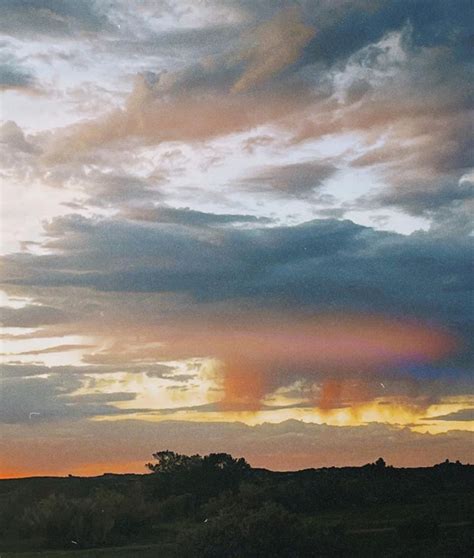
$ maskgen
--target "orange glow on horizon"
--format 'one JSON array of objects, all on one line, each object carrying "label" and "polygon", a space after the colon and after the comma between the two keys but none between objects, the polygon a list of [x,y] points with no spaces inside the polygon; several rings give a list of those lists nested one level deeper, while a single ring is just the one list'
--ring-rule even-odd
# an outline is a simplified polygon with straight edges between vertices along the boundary
[{"label": "orange glow on horizon", "polygon": [[70,475],[85,477],[90,477],[99,476],[108,473],[122,474],[129,473],[144,473],[147,471],[145,467],[145,461],[136,461],[110,462],[106,463],[102,462],[87,463],[75,466],[68,467],[63,465],[62,466],[54,461],[51,467],[44,467],[39,468],[16,466],[4,467],[0,468],[0,479],[27,478],[41,476],[55,476],[62,477]]}]

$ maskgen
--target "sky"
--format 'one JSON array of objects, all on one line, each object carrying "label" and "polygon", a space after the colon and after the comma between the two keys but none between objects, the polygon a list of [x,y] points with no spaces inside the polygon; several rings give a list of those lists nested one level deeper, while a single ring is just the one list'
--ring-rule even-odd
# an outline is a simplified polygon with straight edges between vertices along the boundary
[{"label": "sky", "polygon": [[154,451],[168,449],[184,453],[230,452],[257,466],[280,470],[365,464],[381,457],[396,466],[426,466],[448,459],[474,463],[472,212],[473,208],[473,4],[468,0],[0,0],[0,113],[2,377],[0,387],[0,477],[141,472]]}]

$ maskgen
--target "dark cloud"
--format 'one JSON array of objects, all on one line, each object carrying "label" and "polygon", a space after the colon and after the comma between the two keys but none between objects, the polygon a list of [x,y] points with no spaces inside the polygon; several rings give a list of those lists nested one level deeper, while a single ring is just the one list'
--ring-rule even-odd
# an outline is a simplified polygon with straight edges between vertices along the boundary
[{"label": "dark cloud", "polygon": [[106,174],[97,172],[82,178],[84,182],[84,189],[88,197],[82,205],[105,208],[118,208],[122,206],[147,203],[149,204],[158,201],[163,197],[159,187],[165,179],[160,177],[144,178],[125,174],[113,173]]},{"label": "dark cloud", "polygon": [[4,378],[25,378],[42,376],[63,377],[72,377],[79,381],[83,377],[120,372],[135,373],[144,373],[151,377],[158,378],[166,378],[173,379],[172,372],[174,368],[170,366],[158,363],[151,363],[147,362],[137,363],[89,364],[77,366],[70,365],[58,366],[47,366],[43,364],[29,364],[14,362],[6,362],[1,365],[1,373]]},{"label": "dark cloud", "polygon": [[96,33],[104,29],[107,25],[107,17],[103,10],[107,5],[93,0],[2,0],[0,7],[0,32],[14,36],[39,35],[67,36],[82,32],[91,33]]},{"label": "dark cloud", "polygon": [[177,28],[159,33],[154,33],[152,37],[145,41],[137,39],[129,41],[121,41],[116,47],[132,53],[139,45],[141,54],[145,53],[149,55],[168,53],[176,53],[183,57],[183,52],[193,57],[197,54],[202,57],[215,54],[219,50],[223,52],[236,44],[243,29],[243,25],[236,25],[229,24],[225,25],[207,25],[201,28]]},{"label": "dark cloud", "polygon": [[246,182],[251,185],[254,190],[270,190],[285,196],[291,196],[304,198],[309,196],[322,186],[325,180],[334,175],[337,170],[333,163],[323,161],[321,162],[310,162],[290,164],[281,166],[274,166],[262,170],[254,175],[249,177]]},{"label": "dark cloud", "polygon": [[34,88],[35,84],[35,78],[31,72],[17,65],[6,63],[0,63],[0,90],[13,89],[19,89],[30,90]]},{"label": "dark cloud", "polygon": [[128,410],[123,411],[113,406],[113,402],[133,400],[137,394],[129,393],[106,393],[87,395],[73,395],[73,392],[82,386],[82,379],[76,375],[64,375],[54,374],[47,377],[5,378],[1,380],[1,400],[0,421],[6,423],[27,422],[33,420],[44,422],[50,420],[72,418],[76,419],[93,416],[128,413]]},{"label": "dark cloud", "polygon": [[[52,220],[46,231],[50,239],[44,244],[52,253],[48,255],[14,254],[4,257],[6,283],[21,285],[90,287],[102,291],[111,291],[187,293],[202,301],[220,301],[248,297],[263,304],[290,304],[297,308],[374,311],[421,316],[447,323],[465,323],[469,321],[468,294],[471,283],[470,261],[472,249],[469,239],[446,237],[421,232],[410,236],[381,232],[346,221],[318,220],[295,226],[241,229],[202,227],[195,229],[172,223],[142,223],[111,219],[87,219],[76,215]],[[214,218],[210,216],[206,221],[210,224]]]},{"label": "dark cloud", "polygon": [[[346,58],[352,53],[369,44],[378,42],[388,32],[398,30],[408,22],[414,27],[414,46],[418,48],[444,46],[458,49],[460,55],[468,55],[469,39],[471,32],[469,23],[474,15],[472,3],[468,0],[458,0],[454,2],[445,2],[441,0],[420,1],[404,0],[389,1],[385,0],[305,0],[298,3],[302,10],[305,21],[315,26],[318,31],[305,53],[305,62],[320,60],[330,64]],[[274,2],[270,0],[255,2],[248,0],[230,0],[229,4],[240,7],[252,15],[256,20],[270,18],[276,12],[286,6],[286,2]]]},{"label": "dark cloud", "polygon": [[123,212],[123,215],[128,218],[139,221],[146,221],[158,223],[201,227],[212,226],[221,226],[241,224],[253,224],[258,223],[263,224],[272,222],[268,218],[249,215],[235,214],[212,214],[186,208],[177,208],[162,206],[160,207],[140,207],[128,209]]},{"label": "dark cloud", "polygon": [[444,415],[437,416],[433,417],[428,417],[430,418],[425,420],[431,420],[454,421],[461,421],[474,422],[474,408],[468,408],[470,409],[465,409]]},{"label": "dark cloud", "polygon": [[[438,184],[434,180],[424,184],[420,189],[420,184],[412,187],[410,184],[403,184],[403,187],[388,190],[379,194],[375,197],[378,207],[396,206],[401,207],[414,215],[425,215],[437,211],[438,215],[442,215],[441,209],[452,207],[461,202],[474,200],[474,183],[468,180],[457,182],[449,182]],[[367,207],[367,200],[360,200],[361,203]]]}]

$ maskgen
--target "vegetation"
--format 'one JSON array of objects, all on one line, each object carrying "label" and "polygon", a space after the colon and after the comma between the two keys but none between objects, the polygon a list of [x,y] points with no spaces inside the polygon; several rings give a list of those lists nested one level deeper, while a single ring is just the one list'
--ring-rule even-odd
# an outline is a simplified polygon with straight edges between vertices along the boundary
[{"label": "vegetation", "polygon": [[96,557],[224,558],[401,557],[469,557],[473,556],[474,466],[446,462],[432,468],[398,469],[387,466],[383,460],[358,468],[330,468],[283,473],[251,468],[244,460],[223,454],[185,456],[168,451],[154,453],[155,462],[148,464],[149,475],[108,475],[92,478],[32,478],[0,481],[0,555],[27,558],[34,556],[91,558]]}]

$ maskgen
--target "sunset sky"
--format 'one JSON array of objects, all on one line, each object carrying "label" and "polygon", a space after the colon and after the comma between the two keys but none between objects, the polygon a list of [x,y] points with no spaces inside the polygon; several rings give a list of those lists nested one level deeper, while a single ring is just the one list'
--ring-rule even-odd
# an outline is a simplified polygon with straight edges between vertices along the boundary
[{"label": "sunset sky", "polygon": [[473,3],[467,0],[0,0],[0,169],[2,213],[1,252],[2,379],[0,385],[0,477],[142,471],[154,451],[168,449],[186,453],[228,452],[246,458],[252,465],[278,469],[365,464],[382,456],[391,464],[403,466],[429,465],[448,459],[474,463],[473,298],[472,216],[473,212]]}]

